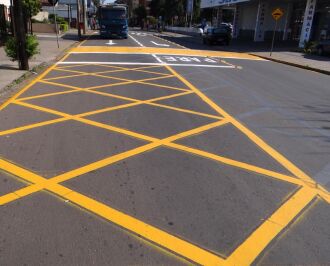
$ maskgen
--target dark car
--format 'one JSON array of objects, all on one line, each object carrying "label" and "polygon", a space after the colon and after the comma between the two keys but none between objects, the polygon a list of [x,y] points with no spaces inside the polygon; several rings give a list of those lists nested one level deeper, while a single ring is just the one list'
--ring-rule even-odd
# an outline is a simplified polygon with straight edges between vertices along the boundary
[{"label": "dark car", "polygon": [[330,40],[321,40],[323,41],[319,41],[316,46],[316,50],[319,55],[322,55],[326,53],[330,54]]},{"label": "dark car", "polygon": [[211,45],[217,43],[221,43],[227,45],[229,45],[232,37],[232,30],[230,26],[228,25],[221,25],[220,27],[214,28],[208,28],[203,36],[203,43]]}]

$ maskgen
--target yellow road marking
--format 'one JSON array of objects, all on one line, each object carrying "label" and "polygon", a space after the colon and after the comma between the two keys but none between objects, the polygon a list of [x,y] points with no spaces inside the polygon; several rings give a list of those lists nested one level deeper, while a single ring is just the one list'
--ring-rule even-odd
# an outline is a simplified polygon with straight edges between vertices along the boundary
[{"label": "yellow road marking", "polygon": [[[47,182],[42,182],[43,187],[45,188],[49,182],[54,183],[58,183],[66,181],[73,178],[87,173],[91,171],[99,169],[113,163],[127,158],[158,147],[162,145],[166,145],[173,141],[195,134],[199,133],[212,128],[224,125],[228,121],[221,120],[199,127],[183,132],[177,134],[164,139],[159,139],[151,137],[141,134],[127,130],[107,125],[92,121],[87,121],[88,123],[92,123],[92,125],[104,127],[104,128],[133,137],[147,141],[150,141],[150,143],[128,151],[115,155],[79,168],[70,171],[61,175],[52,178],[47,180]],[[24,188],[17,191],[16,194],[20,194],[23,191],[25,194],[28,188]],[[41,185],[36,183],[37,189],[42,189]],[[31,192],[34,193],[36,189],[31,189]],[[82,121],[86,124],[86,120],[79,120]],[[27,181],[32,182],[30,179]]]},{"label": "yellow road marking", "polygon": [[291,221],[295,219],[306,206],[316,197],[316,193],[310,189],[306,187],[302,188],[291,197],[270,217],[245,240],[231,255],[227,261],[229,265],[238,265],[242,266],[247,265],[251,265],[257,256],[264,250],[271,240],[275,238],[280,232],[286,228]]},{"label": "yellow road marking", "polygon": [[66,66],[60,66],[58,65],[57,64],[56,69],[60,68],[61,69],[72,68],[82,66],[86,66],[86,64],[76,64],[72,65]]},{"label": "yellow road marking", "polygon": [[33,128],[40,127],[47,125],[53,124],[61,122],[68,120],[68,118],[60,117],[62,118],[59,118],[42,122],[37,123],[28,125],[15,128],[7,130],[1,131],[0,132],[0,136],[2,136],[16,133],[22,131],[28,130]]},{"label": "yellow road marking", "polygon": [[[167,142],[194,134],[206,129],[224,124],[224,121],[217,121],[217,122],[191,130],[160,140],[153,138],[153,142],[132,150],[123,153],[74,170],[54,178],[48,180],[19,167],[2,160],[0,160],[0,168],[16,175],[23,179],[36,184],[11,194],[5,200],[18,198],[12,195],[27,195],[35,192],[41,189],[46,189],[59,195],[123,227],[128,230],[132,231],[161,246],[163,246],[182,256],[201,264],[217,265],[223,262],[223,259],[207,251],[187,242],[144,223],[134,218],[124,214],[109,207],[75,192],[71,193],[71,190],[65,188],[58,184],[58,183],[103,167],[114,162],[160,146]],[[0,198],[0,204],[5,201]],[[102,206],[102,209],[96,208],[96,206]],[[109,211],[112,214],[109,217]],[[78,196],[80,198],[74,198]]]},{"label": "yellow road marking", "polygon": [[[135,82],[139,83],[143,82],[143,84],[151,85],[155,86],[156,84],[158,87],[165,88],[173,89],[178,90],[187,91],[186,89],[170,86],[151,83],[147,83],[146,81],[150,81],[165,78],[163,77],[159,77],[154,78],[149,78],[145,79],[135,80],[124,79],[124,82],[122,83],[109,84],[109,86],[126,85],[126,84],[135,83]],[[78,71],[74,70],[64,70],[64,71],[81,74],[82,75],[91,75],[91,73],[87,72]],[[155,68],[155,67],[159,68],[159,66],[151,66],[153,67],[147,66],[148,67],[143,66],[145,67],[132,68],[135,69],[140,69],[138,70],[149,68]],[[130,68],[118,67],[116,67],[116,68],[126,71],[130,70]],[[169,74],[166,74],[162,73],[163,76],[167,76],[169,78]],[[89,88],[88,89],[100,88],[98,86]],[[63,85],[60,83],[56,83],[60,86]],[[101,77],[110,78],[107,76],[103,76]],[[107,66],[105,67],[110,67],[112,68],[114,66]],[[50,80],[48,79],[44,79],[45,81]],[[102,66],[106,66],[104,65],[99,65]],[[92,64],[95,65],[97,64]],[[100,72],[95,72],[98,73]],[[62,77],[57,77],[60,78]]]},{"label": "yellow road marking", "polygon": [[53,69],[57,66],[55,65],[53,65],[46,70],[39,76],[30,83],[17,93],[13,96],[7,101],[3,103],[0,107],[0,111],[2,110],[9,105],[12,101],[18,97],[26,91],[31,87],[37,82],[45,76]]},{"label": "yellow road marking", "polygon": [[[74,89],[77,91],[70,91],[73,92],[85,92],[93,94],[96,94],[113,98],[116,98],[124,100],[131,101],[130,98],[114,94],[112,94],[96,90],[94,90],[90,88],[82,88],[74,86],[69,85],[67,85]],[[54,85],[58,84],[53,82],[43,80],[39,82]],[[51,96],[61,95],[62,94],[67,94],[65,93],[55,93]],[[44,97],[40,97],[38,98],[42,98]],[[50,96],[45,96],[48,97]],[[31,97],[30,98],[31,100]]]},{"label": "yellow road marking", "polygon": [[204,94],[200,91],[193,85],[176,72],[174,69],[169,66],[165,66],[171,72],[176,76],[188,87],[193,91],[205,102],[221,115],[226,118],[230,119],[232,124],[247,136],[251,140],[258,146],[277,161],[297,177],[305,181],[307,185],[313,184],[314,188],[316,186],[315,181],[304,173],[297,167],[282,155],[274,149],[269,145],[267,144],[259,137],[250,130],[244,126],[234,118],[216,104]]},{"label": "yellow road marking", "polygon": [[[86,88],[85,89],[96,89],[101,88],[114,86],[125,85],[133,83],[144,84],[162,87],[162,88],[166,88],[183,91],[187,91],[187,89],[179,88],[171,86],[163,85],[152,83],[148,83],[148,81],[152,81],[169,78],[173,77],[172,75],[168,75],[159,77],[149,78],[138,80],[132,80],[107,76],[100,75],[94,74],[88,74],[91,76],[96,76],[104,78],[122,81],[121,83],[107,84],[94,86]],[[41,82],[64,87],[69,88],[83,89],[84,88],[81,88],[65,84],[57,82],[53,82],[45,80],[39,80],[39,82]],[[86,72],[82,72],[80,73],[84,73]]]},{"label": "yellow road marking", "polygon": [[[154,72],[156,71],[144,70],[147,69],[162,68],[158,66],[142,66],[130,68],[125,67],[121,66],[112,66],[118,69],[118,71],[125,72],[129,71],[138,72],[148,73],[152,74],[161,75],[167,75],[170,73]],[[99,66],[106,67],[111,67],[110,65],[100,64],[99,65]]]},{"label": "yellow road marking", "polygon": [[[164,96],[143,101],[137,100],[134,102],[117,106],[91,111],[82,114],[72,115],[59,111],[40,106],[25,102],[16,100],[12,103],[40,111],[56,115],[64,117],[61,119],[57,119],[39,123],[29,125],[5,131],[3,131],[4,133],[0,132],[0,134],[10,134],[29,129],[36,127],[39,127],[44,125],[56,123],[71,119],[91,125],[103,128],[110,128],[114,131],[118,131],[119,133],[123,133],[120,128],[113,127],[100,123],[87,119],[83,119],[83,117],[101,113],[121,109],[126,108],[143,104],[152,104],[152,102],[161,100],[168,99],[192,93],[193,92],[185,92],[176,94]],[[197,115],[211,117],[209,118],[220,119],[223,117],[212,116],[207,114],[192,111],[183,109],[181,109],[185,112],[192,113]],[[145,137],[139,137],[143,139],[148,136],[140,135]],[[137,133],[131,132],[131,136]],[[164,104],[163,108],[167,108]],[[171,107],[167,107],[171,109]]]},{"label": "yellow road marking", "polygon": [[[164,108],[182,112],[189,113],[206,117],[218,119],[221,119],[222,117],[217,116],[186,109],[174,107],[153,102],[171,98],[189,94],[193,92],[190,91],[178,94],[156,98],[148,100],[144,100],[144,101],[132,98],[122,96],[108,93],[104,93],[99,91],[94,91],[90,89],[84,89],[77,87],[69,86],[76,89],[74,90],[63,92],[52,93],[44,95],[33,96],[24,98],[20,98],[20,99],[15,101],[14,103],[33,99],[46,97],[58,95],[72,93],[70,92],[82,91],[89,92],[102,95],[121,99],[136,102],[140,104],[145,104]],[[101,109],[101,112],[119,109],[134,106],[139,104],[128,103],[128,104],[121,105],[109,108]],[[41,82],[53,85],[57,84],[47,81],[44,80]],[[94,110],[91,114],[95,114]]]},{"label": "yellow road marking", "polygon": [[80,87],[79,90],[77,89],[68,90],[64,91],[49,93],[38,95],[26,97],[18,98],[19,99],[15,101],[22,101],[34,99],[43,98],[51,96],[61,95],[64,94],[68,94],[74,92],[81,91]]},{"label": "yellow road marking", "polygon": [[120,69],[111,70],[103,71],[99,71],[91,73],[89,72],[85,72],[73,70],[61,69],[57,67],[58,68],[52,69],[55,70],[63,72],[68,72],[75,73],[77,74],[60,76],[49,78],[44,78],[43,80],[49,81],[53,80],[69,78],[73,77],[86,76],[96,74],[119,73],[126,72],[130,71],[139,72],[145,73],[158,75],[161,76],[167,76],[168,74],[149,71],[141,69],[143,67],[129,69],[121,67]]},{"label": "yellow road marking", "polygon": [[[106,68],[117,69],[123,69],[127,70],[134,69],[145,69],[156,68],[160,68],[160,66],[148,65],[150,66],[142,66],[130,68],[127,66],[110,65],[106,64],[89,64],[87,65],[83,63],[81,64],[72,64],[64,66],[62,65],[57,65],[56,69],[68,69],[77,67],[94,66],[101,66]],[[74,69],[73,71],[75,71]]]},{"label": "yellow road marking", "polygon": [[157,228],[147,224],[139,220],[118,211],[106,205],[96,201],[81,194],[76,192],[73,192],[65,196],[65,198],[78,205],[106,219],[111,221],[132,232],[139,235],[144,238],[177,254],[187,258],[201,265],[212,265],[216,266],[225,264],[225,260],[197,246],[183,240]]},{"label": "yellow road marking", "polygon": [[243,59],[255,60],[260,61],[265,61],[258,57],[244,53],[215,51],[201,50],[184,49],[170,48],[143,47],[115,47],[93,46],[85,46],[73,48],[70,53],[112,53],[137,54],[149,54],[178,55],[195,56],[218,57],[224,58]]},{"label": "yellow road marking", "polygon": [[[263,174],[289,182],[296,184],[300,183],[295,182],[293,178],[289,177],[285,177],[284,175],[267,170],[254,166],[250,166],[247,164],[240,162],[236,162],[236,161],[225,158],[195,149],[184,147],[183,150],[200,155],[229,164],[230,165],[238,167],[259,173]],[[59,115],[92,125],[97,126],[130,135],[132,136],[133,132],[127,131],[125,133],[117,128],[111,127],[107,125],[89,120],[85,119],[81,119],[77,116],[73,116],[60,112],[51,110],[51,109],[41,107],[25,103],[19,103],[22,105],[27,107],[34,108],[41,111],[48,112],[54,114]],[[152,139],[145,138],[145,135],[133,135],[136,137],[151,141]],[[171,146],[177,145],[176,148],[183,149],[177,144],[171,144]],[[98,110],[93,113],[103,112],[102,110]],[[233,118],[227,115],[228,119],[232,119]],[[170,96],[165,96],[166,99]],[[160,97],[163,98],[165,97]]]},{"label": "yellow road marking", "polygon": [[188,152],[194,154],[223,163],[232,166],[253,172],[263,175],[278,179],[284,181],[301,186],[305,184],[299,179],[279,173],[269,170],[256,166],[246,163],[238,161],[228,158],[207,152],[197,149],[189,147],[175,143],[171,143],[167,145],[169,146],[176,149],[177,149]]},{"label": "yellow road marking", "polygon": [[[50,179],[46,179],[5,161],[0,159],[0,168],[10,173],[13,173],[23,179],[36,184],[20,190],[8,196],[14,199],[13,194],[20,195],[27,195],[35,192],[41,189],[46,189],[82,207],[103,217],[120,226],[141,236],[158,245],[170,250],[175,253],[201,264],[206,265],[218,265],[224,263],[223,259],[199,247],[156,228],[130,216],[122,213],[110,207],[69,189],[57,183],[62,182],[91,171],[94,169],[98,169],[114,162],[114,160],[122,160],[124,153],[97,162],[81,168],[73,170],[74,176],[66,174]],[[137,154],[154,148],[170,141],[193,134],[210,127],[219,126],[225,122],[219,121],[212,124],[191,130],[160,140],[157,139],[153,142],[130,151],[126,152],[126,156],[132,156]],[[3,203],[4,201],[0,199],[0,203]],[[4,199],[8,202],[8,198]]]},{"label": "yellow road marking", "polygon": [[[83,117],[105,112],[122,109],[125,108],[135,106],[142,104],[152,105],[154,100],[155,101],[177,97],[193,93],[189,91],[190,92],[186,92],[164,96],[143,101],[137,100],[130,98],[128,98],[135,101],[131,103],[101,109],[87,112],[75,115],[69,115],[65,117],[60,118],[42,122],[40,122],[7,130],[0,131],[0,136],[12,134],[22,131],[51,124],[53,124],[65,121],[70,120],[74,117]],[[45,109],[41,110],[40,108],[36,109],[36,105],[32,105],[28,104],[28,103],[24,105],[23,98],[13,101],[13,104],[19,104],[24,106],[30,108],[45,112]],[[214,116],[210,116],[207,114],[202,113],[198,113],[192,112],[197,115],[206,116],[212,118],[220,119],[221,117]],[[51,114],[56,114],[50,110],[46,110]],[[190,112],[190,110],[181,109],[184,112]],[[161,107],[167,108],[166,104]],[[60,115],[57,111],[56,115]],[[101,124],[99,122],[99,127]],[[65,113],[60,113],[63,114]]]},{"label": "yellow road marking", "polygon": [[214,115],[203,113],[191,110],[175,107],[167,105],[155,103],[147,103],[150,105],[160,107],[177,111],[187,113],[198,115],[211,118],[217,119],[221,119],[222,117]]},{"label": "yellow road marking", "polygon": [[[225,119],[163,139],[154,138],[127,130],[106,125],[83,118],[84,114],[72,115],[22,102],[15,101],[15,103],[28,107],[62,116],[63,121],[71,119],[95,126],[101,127],[124,134],[149,141],[149,143],[138,148],[105,159],[71,171],[59,176],[50,179],[46,179],[19,167],[0,159],[0,168],[34,184],[4,196],[0,197],[0,205],[41,190],[46,189],[69,200],[78,205],[107,219],[149,240],[197,263],[205,265],[250,265],[255,259],[280,232],[284,230],[289,223],[300,214],[303,209],[318,195],[322,197],[329,202],[329,193],[300,170],[227,113],[171,68],[166,66],[169,71],[186,85],[191,91],[184,90],[188,93],[195,92]],[[59,183],[89,172],[93,170],[101,168],[114,162],[160,146],[162,145],[185,151],[237,167],[252,171],[302,186],[302,188],[285,203],[268,219],[259,227],[225,260],[207,251],[158,229],[112,208],[58,184]],[[299,178],[297,179],[264,169],[184,146],[172,142],[178,139],[202,132],[213,127],[222,125],[227,123],[232,123],[255,143]],[[2,108],[13,102],[21,93],[9,100]],[[129,104],[139,104],[144,101],[138,101]],[[178,112],[188,110],[176,108]],[[32,128],[32,124],[21,128]],[[49,121],[34,124],[53,123]],[[100,109],[92,112],[100,112]]]},{"label": "yellow road marking", "polygon": [[0,206],[3,205],[7,204],[7,203],[11,202],[20,198],[16,193],[12,192],[2,196],[0,196]]}]

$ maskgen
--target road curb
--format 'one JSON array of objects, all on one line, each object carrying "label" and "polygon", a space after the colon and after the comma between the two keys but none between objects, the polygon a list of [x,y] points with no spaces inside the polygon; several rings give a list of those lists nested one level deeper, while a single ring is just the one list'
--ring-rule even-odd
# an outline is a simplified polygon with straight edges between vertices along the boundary
[{"label": "road curb", "polygon": [[[253,53],[248,53],[248,52],[246,53],[263,59],[264,59],[275,62],[292,66],[303,69],[316,72],[327,75],[330,75],[330,69],[329,71],[316,68],[303,65],[295,63],[289,62],[282,60],[260,55]],[[195,35],[191,35],[188,33],[185,34],[191,37],[196,37]],[[174,33],[183,34],[179,32],[169,31],[170,33]],[[167,36],[171,37],[173,36],[169,35]]]},{"label": "road curb", "polygon": [[323,74],[330,75],[330,69],[329,71],[320,69],[307,66],[290,62],[265,56],[263,56],[253,53],[248,53],[251,55],[264,59],[275,62],[292,66],[303,69],[316,72]]},{"label": "road curb", "polygon": [[46,62],[42,62],[35,66],[31,69],[27,71],[19,77],[14,80],[3,88],[0,88],[0,105],[1,105],[14,95],[30,82],[30,81],[34,79],[40,75],[45,71],[53,64],[58,61],[70,50],[74,47],[80,44],[83,40],[80,40],[75,42],[68,47],[61,51],[53,60]]}]

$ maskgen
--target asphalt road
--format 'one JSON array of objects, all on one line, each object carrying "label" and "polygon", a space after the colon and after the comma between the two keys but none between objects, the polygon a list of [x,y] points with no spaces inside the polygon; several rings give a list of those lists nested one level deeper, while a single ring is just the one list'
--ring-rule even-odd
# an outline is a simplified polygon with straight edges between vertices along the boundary
[{"label": "asphalt road", "polygon": [[94,35],[69,52],[66,56],[2,106],[0,115],[0,265],[179,265],[190,264],[213,265],[330,265],[330,194],[330,163],[329,76],[266,61],[246,54],[206,50],[202,46],[189,49],[145,32],[131,31],[128,40],[103,40]]}]

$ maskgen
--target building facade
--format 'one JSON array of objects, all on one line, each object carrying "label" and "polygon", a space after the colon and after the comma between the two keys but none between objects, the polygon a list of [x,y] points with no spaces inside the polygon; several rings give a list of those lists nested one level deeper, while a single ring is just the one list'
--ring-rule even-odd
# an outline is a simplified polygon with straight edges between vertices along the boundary
[{"label": "building facade", "polygon": [[314,40],[330,39],[330,0],[236,0],[201,0],[201,8],[212,8],[212,24],[214,25],[222,22],[231,23],[233,26],[233,38],[253,40],[257,42],[271,40],[276,23],[271,13],[279,7],[283,12],[283,16],[278,20],[276,31],[276,40],[288,40],[297,41],[302,48],[305,41]]},{"label": "building facade", "polygon": [[2,20],[8,21],[9,19],[9,15],[8,15],[10,12],[9,8],[10,6],[10,0],[0,0],[0,20],[1,20],[0,22],[3,23]]}]

